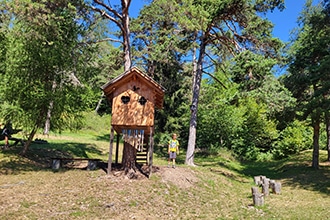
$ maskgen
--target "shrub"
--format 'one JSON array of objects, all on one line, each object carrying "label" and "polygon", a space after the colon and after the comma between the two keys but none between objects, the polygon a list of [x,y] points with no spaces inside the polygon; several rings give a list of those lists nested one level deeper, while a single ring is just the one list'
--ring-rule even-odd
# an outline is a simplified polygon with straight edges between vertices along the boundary
[{"label": "shrub", "polygon": [[273,147],[272,153],[274,157],[278,159],[286,157],[290,155],[295,154],[304,150],[309,149],[312,145],[312,131],[310,127],[305,124],[305,122],[301,122],[297,120],[295,120],[287,127],[282,131],[281,130],[280,136],[277,141],[274,142]]}]

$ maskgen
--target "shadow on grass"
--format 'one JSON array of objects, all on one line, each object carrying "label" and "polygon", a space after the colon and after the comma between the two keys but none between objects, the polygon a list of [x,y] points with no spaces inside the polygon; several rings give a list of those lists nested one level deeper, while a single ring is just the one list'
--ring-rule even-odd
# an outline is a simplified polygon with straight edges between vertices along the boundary
[{"label": "shadow on grass", "polygon": [[18,174],[22,172],[43,170],[47,170],[51,171],[51,166],[52,158],[89,158],[88,155],[99,155],[99,157],[96,156],[95,160],[102,157],[102,152],[95,146],[91,144],[66,142],[65,143],[37,144],[32,144],[26,154],[27,155],[21,156],[20,153],[22,150],[22,146],[12,147],[7,150],[2,150],[2,154],[4,155],[3,159],[0,159],[0,168],[1,166],[0,174]]},{"label": "shadow on grass", "polygon": [[313,190],[325,194],[330,195],[330,185],[329,181],[330,175],[330,164],[325,162],[325,157],[320,156],[320,169],[315,169],[311,167],[311,159],[312,151],[305,151],[300,154],[284,160],[272,162],[247,163],[242,171],[245,175],[253,177],[259,175],[264,175],[272,179],[279,180],[283,180],[285,185],[293,188],[298,187],[308,190]]},{"label": "shadow on grass", "polygon": [[311,167],[312,150],[308,150],[300,153],[300,154],[292,156],[286,159],[276,161],[260,162],[244,162],[231,159],[227,154],[224,158],[222,155],[215,155],[203,153],[201,154],[196,154],[196,158],[197,164],[204,167],[215,168],[221,168],[224,170],[232,171],[246,178],[250,178],[252,183],[254,176],[262,175],[274,180],[280,181],[287,186],[295,188],[298,187],[308,190],[313,190],[328,195],[330,194],[330,185],[329,181],[330,175],[330,163],[326,161],[326,151],[320,151],[320,169],[315,169]]},{"label": "shadow on grass", "polygon": [[[105,135],[100,135],[96,136],[96,140],[99,141],[106,141],[110,142],[110,135],[108,134],[103,134]],[[115,135],[114,138],[114,142],[116,142],[116,139],[117,135]]]}]

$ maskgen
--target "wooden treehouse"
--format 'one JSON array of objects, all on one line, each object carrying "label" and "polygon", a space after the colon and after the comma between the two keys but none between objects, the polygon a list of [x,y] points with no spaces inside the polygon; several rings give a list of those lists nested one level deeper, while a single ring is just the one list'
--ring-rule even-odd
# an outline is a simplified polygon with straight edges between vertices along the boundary
[{"label": "wooden treehouse", "polygon": [[145,164],[149,165],[149,171],[151,175],[151,169],[153,158],[153,152],[154,118],[155,108],[162,108],[164,95],[164,88],[147,75],[134,66],[129,71],[125,72],[101,87],[104,93],[112,107],[112,114],[110,136],[110,141],[108,165],[108,175],[111,171],[114,136],[114,131],[116,131],[117,136],[116,140],[115,161],[116,165],[118,162],[119,140],[121,135],[124,142],[124,147],[123,151],[122,164],[124,168],[130,168],[135,167],[136,164]]}]

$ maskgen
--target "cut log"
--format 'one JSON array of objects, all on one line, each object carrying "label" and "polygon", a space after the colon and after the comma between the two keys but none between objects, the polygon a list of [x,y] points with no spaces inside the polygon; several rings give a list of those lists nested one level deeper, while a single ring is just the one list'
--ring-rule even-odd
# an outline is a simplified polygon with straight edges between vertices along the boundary
[{"label": "cut log", "polygon": [[274,194],[280,194],[281,192],[281,183],[279,182],[275,182],[273,186],[272,191]]},{"label": "cut log", "polygon": [[52,162],[52,169],[54,170],[56,170],[60,169],[61,165],[61,160],[59,159],[53,159]]},{"label": "cut log", "polygon": [[270,180],[269,183],[269,187],[272,191],[273,193],[274,183],[275,185],[275,180]]},{"label": "cut log", "polygon": [[255,184],[259,186],[259,184],[260,186],[262,182],[261,179],[262,176],[254,176],[254,180]]},{"label": "cut log", "polygon": [[251,188],[252,192],[253,202],[254,206],[260,206],[264,205],[264,196],[261,192],[260,194],[258,187],[253,187]]},{"label": "cut log", "polygon": [[270,182],[266,181],[262,184],[262,192],[264,196],[268,196],[269,194],[269,183]]}]

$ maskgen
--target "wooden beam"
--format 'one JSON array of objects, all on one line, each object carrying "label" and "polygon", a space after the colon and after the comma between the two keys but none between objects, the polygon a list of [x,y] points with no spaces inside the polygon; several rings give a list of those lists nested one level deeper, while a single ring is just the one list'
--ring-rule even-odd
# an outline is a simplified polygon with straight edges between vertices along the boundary
[{"label": "wooden beam", "polygon": [[112,162],[112,155],[113,147],[114,135],[114,131],[113,126],[111,126],[110,133],[110,141],[109,152],[108,165],[107,174],[109,175],[111,174]]},{"label": "wooden beam", "polygon": [[153,127],[150,127],[150,131],[149,144],[149,178],[151,177],[152,173],[153,157],[153,146],[154,148],[153,143],[154,145],[153,140]]},{"label": "wooden beam", "polygon": [[119,143],[120,133],[117,132],[116,148],[115,160],[115,163],[117,166],[118,162],[118,157],[119,147]]}]

